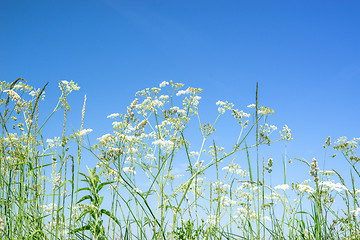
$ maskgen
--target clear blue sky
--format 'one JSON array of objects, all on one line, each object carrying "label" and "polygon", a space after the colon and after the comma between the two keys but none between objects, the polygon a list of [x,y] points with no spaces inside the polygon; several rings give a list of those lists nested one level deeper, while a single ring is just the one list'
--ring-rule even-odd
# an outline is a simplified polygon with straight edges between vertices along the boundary
[{"label": "clear blue sky", "polygon": [[[215,101],[226,100],[245,110],[246,105],[254,102],[256,82],[259,82],[259,102],[276,110],[271,122],[280,126],[287,124],[292,130],[294,140],[286,145],[289,157],[305,158],[311,162],[312,156],[321,160],[324,154],[322,144],[330,134],[334,139],[344,135],[351,138],[360,136],[359,111],[360,81],[360,1],[284,1],[195,1],[155,0],[144,1],[106,0],[22,1],[0,0],[0,81],[12,81],[20,77],[39,88],[50,81],[46,91],[47,102],[54,103],[59,95],[57,82],[61,80],[74,80],[82,89],[71,98],[73,128],[78,128],[83,96],[88,94],[85,128],[94,128],[93,136],[98,137],[111,130],[111,121],[105,117],[114,112],[124,113],[128,104],[133,100],[135,92],[148,87],[157,86],[160,82],[172,80],[204,89],[200,112],[204,115],[217,112]],[[343,158],[328,159],[336,167],[343,166]],[[284,150],[284,145],[280,143],[278,152],[273,154],[278,160]],[[43,105],[44,111],[51,112],[47,105]],[[49,129],[49,137],[54,137]]]}]

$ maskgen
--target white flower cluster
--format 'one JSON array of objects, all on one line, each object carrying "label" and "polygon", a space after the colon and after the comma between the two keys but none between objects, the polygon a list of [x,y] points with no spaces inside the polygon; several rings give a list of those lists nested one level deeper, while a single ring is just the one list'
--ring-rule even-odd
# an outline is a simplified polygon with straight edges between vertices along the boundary
[{"label": "white flower cluster", "polygon": [[180,90],[176,93],[176,97],[177,96],[188,94],[190,93],[190,89],[188,88],[185,90]]},{"label": "white flower cluster", "polygon": [[130,173],[135,175],[136,174],[135,167],[124,167],[123,170],[125,173]]},{"label": "white flower cluster", "polygon": [[153,145],[158,146],[162,149],[166,150],[164,151],[169,151],[173,148],[174,144],[175,143],[169,140],[159,139],[152,142]]},{"label": "white flower cluster", "polygon": [[248,208],[243,207],[239,207],[235,213],[234,219],[235,218],[239,218],[240,217],[244,219],[250,219],[248,220],[255,219],[256,219],[257,216],[255,212]]},{"label": "white flower cluster", "polygon": [[270,125],[266,123],[265,124],[260,126],[260,132],[261,132],[268,135],[272,133],[275,130],[277,130],[277,127],[274,125]]},{"label": "white flower cluster", "polygon": [[204,160],[200,160],[202,161],[196,161],[194,165],[195,170],[196,169],[199,169],[203,166]]},{"label": "white flower cluster", "polygon": [[44,211],[48,214],[53,212],[53,210],[57,209],[57,205],[52,203],[51,203],[47,205],[43,205],[42,207]]},{"label": "white flower cluster", "polygon": [[316,191],[313,188],[307,184],[297,184],[296,187],[300,192],[300,193],[304,193],[305,192],[310,194]]},{"label": "white flower cluster", "polygon": [[75,134],[78,136],[81,136],[86,135],[93,131],[92,129],[84,129]]},{"label": "white flower cluster", "polygon": [[75,91],[80,89],[80,87],[76,86],[78,85],[71,80],[70,82],[69,82],[65,80],[61,81],[59,84],[60,91],[61,90],[64,88],[65,92],[68,93],[72,92],[74,89]]},{"label": "white flower cluster", "polygon": [[355,216],[359,215],[360,211],[360,208],[358,208],[354,210],[350,210],[350,213],[354,216]]},{"label": "white flower cluster", "polygon": [[135,192],[139,194],[142,194],[142,191],[138,188],[135,188],[133,189],[134,191]]},{"label": "white flower cluster", "polygon": [[101,137],[96,139],[98,140],[100,144],[104,144],[105,145],[110,142],[112,141],[113,137],[111,134],[106,134]]},{"label": "white flower cluster", "polygon": [[347,190],[346,186],[343,185],[339,183],[335,183],[331,181],[322,181],[324,182],[319,182],[319,186],[324,186],[332,191],[334,191],[334,190],[338,192],[340,192],[344,190],[347,191]]},{"label": "white flower cluster", "polygon": [[[30,96],[34,98],[38,96],[37,95],[40,93],[40,89],[36,89],[38,90],[33,90],[28,93]],[[41,100],[44,100],[45,96],[45,91],[43,91],[40,97]]]},{"label": "white flower cluster", "polygon": [[279,189],[285,191],[288,189],[289,189],[289,185],[287,184],[280,184],[282,185],[278,185],[273,188],[278,190]]},{"label": "white flower cluster", "polygon": [[294,139],[291,136],[291,129],[287,127],[289,126],[285,125],[283,128],[284,129],[280,132],[281,138],[282,140],[286,140],[288,141]]},{"label": "white flower cluster", "polygon": [[160,86],[159,84],[160,88],[161,88],[165,87],[170,84],[168,83],[170,82],[164,81],[161,83],[160,82]]},{"label": "white flower cluster", "polygon": [[46,141],[48,145],[48,148],[54,148],[55,146],[59,146],[60,144],[60,137],[56,137],[53,139],[47,139]]},{"label": "white flower cluster", "polygon": [[61,179],[61,173],[58,173],[54,179],[53,177],[53,187],[54,189],[60,186],[63,182]]},{"label": "white flower cluster", "polygon": [[107,118],[115,118],[121,115],[118,113],[114,113],[109,115],[108,114]]},{"label": "white flower cluster", "polygon": [[7,93],[8,95],[11,99],[12,100],[17,102],[17,105],[21,105],[21,98],[15,91],[11,90],[4,90],[3,92]]},{"label": "white flower cluster", "polygon": [[265,115],[270,115],[274,113],[274,110],[264,106],[260,106],[259,111],[258,109],[258,114]]},{"label": "white flower cluster", "polygon": [[222,170],[227,171],[231,173],[234,173],[240,176],[244,177],[248,176],[248,174],[246,170],[241,169],[240,165],[232,163],[230,165],[222,168]]},{"label": "white flower cluster", "polygon": [[219,221],[219,220],[218,216],[214,215],[209,215],[206,221],[206,223],[211,224],[209,225],[214,225],[218,223]]},{"label": "white flower cluster", "polygon": [[232,206],[237,204],[237,201],[231,199],[227,196],[223,196],[222,198],[223,202],[223,205],[226,206]]},{"label": "white flower cluster", "polygon": [[226,101],[226,102],[221,101],[217,101],[216,104],[218,107],[219,105],[218,110],[219,114],[224,114],[226,110],[231,110],[234,106],[233,104]]},{"label": "white flower cluster", "polygon": [[178,108],[180,107],[175,106],[173,107],[171,107],[170,110],[173,111],[174,111],[180,114],[185,115],[186,115],[186,111],[183,109]]}]

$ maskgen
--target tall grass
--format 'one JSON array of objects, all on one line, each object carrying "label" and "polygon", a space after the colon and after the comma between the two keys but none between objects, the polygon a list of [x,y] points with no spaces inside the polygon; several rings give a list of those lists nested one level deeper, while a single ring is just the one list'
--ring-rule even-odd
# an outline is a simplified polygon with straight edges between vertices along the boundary
[{"label": "tall grass", "polygon": [[[97,138],[96,144],[90,144],[92,129],[84,129],[86,99],[85,95],[79,130],[72,130],[72,134],[67,135],[69,106],[67,96],[80,88],[73,82],[63,81],[59,83],[60,95],[59,100],[53,111],[44,119],[39,112],[44,100],[46,85],[38,90],[26,84],[25,80],[18,79],[12,83],[2,82],[0,96],[1,117],[0,180],[0,239],[228,239],[359,239],[359,198],[360,190],[355,187],[360,175],[356,165],[359,160],[356,150],[360,143],[359,138],[351,140],[342,138],[332,143],[329,136],[324,145],[325,149],[332,147],[340,153],[349,167],[350,177],[343,178],[338,170],[320,169],[315,158],[310,161],[300,158],[288,159],[285,154],[282,160],[265,159],[261,151],[263,145],[270,146],[276,142],[292,140],[291,131],[286,125],[279,130],[269,123],[273,110],[260,105],[256,88],[255,104],[247,105],[247,111],[235,109],[232,103],[220,101],[216,102],[218,113],[214,121],[207,122],[200,118],[199,103],[202,89],[189,87],[185,89],[182,83],[162,82],[159,87],[148,88],[136,93],[137,98],[131,103],[124,114],[114,113],[107,117],[113,120],[112,132]],[[234,118],[233,131],[239,132],[234,138],[225,140],[233,142],[233,148],[219,146],[217,142],[223,142],[218,136],[214,126],[227,114]],[[60,137],[44,140],[48,137],[43,130],[49,119],[58,111],[63,111],[63,121],[58,123],[62,128]],[[303,165],[309,169],[303,172],[304,182],[291,182],[291,178],[286,173],[290,163],[296,167]],[[274,161],[282,162],[284,184],[272,186]],[[92,164],[97,167],[85,169],[86,165]],[[88,157],[82,158],[85,150]]]}]

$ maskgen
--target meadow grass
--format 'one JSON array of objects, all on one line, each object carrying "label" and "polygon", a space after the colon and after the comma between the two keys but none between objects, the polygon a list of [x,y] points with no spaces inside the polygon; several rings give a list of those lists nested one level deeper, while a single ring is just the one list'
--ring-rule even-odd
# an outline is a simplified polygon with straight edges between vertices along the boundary
[{"label": "meadow grass", "polygon": [[[90,144],[92,129],[84,129],[86,95],[84,101],[80,129],[67,136],[67,120],[70,107],[67,100],[68,95],[80,88],[73,82],[61,81],[59,85],[60,93],[59,101],[52,112],[41,123],[39,110],[44,100],[46,85],[40,89],[33,88],[20,78],[11,83],[2,82],[0,94],[1,119],[0,178],[0,239],[213,239],[360,239],[359,218],[360,207],[358,202],[360,190],[355,187],[360,177],[356,164],[359,160],[356,154],[360,139],[347,140],[343,137],[332,143],[329,136],[324,145],[325,150],[331,147],[340,153],[350,169],[350,177],[344,178],[335,170],[319,169],[319,163],[315,158],[310,161],[303,159],[282,159],[284,184],[272,186],[272,173],[275,166],[272,158],[265,159],[261,152],[262,145],[272,145],[277,141],[291,141],[291,131],[286,125],[280,129],[268,123],[274,110],[259,105],[257,88],[255,102],[247,106],[247,111],[235,109],[232,103],[220,101],[216,102],[218,115],[211,123],[203,122],[198,108],[202,89],[189,87],[185,89],[182,83],[162,82],[159,87],[148,88],[136,93],[137,98],[128,106],[125,114],[114,113],[107,117],[113,120],[112,132],[97,138],[96,144]],[[234,128],[238,132],[229,151],[217,145],[215,126],[224,115],[233,116]],[[63,121],[56,124],[63,127],[61,136],[46,140],[45,126],[56,112],[63,112]],[[305,166],[303,182],[292,182],[286,174],[289,163]],[[84,168],[91,161],[95,163],[93,168]],[[186,137],[190,135],[195,144]],[[84,160],[84,150],[88,156]]]}]

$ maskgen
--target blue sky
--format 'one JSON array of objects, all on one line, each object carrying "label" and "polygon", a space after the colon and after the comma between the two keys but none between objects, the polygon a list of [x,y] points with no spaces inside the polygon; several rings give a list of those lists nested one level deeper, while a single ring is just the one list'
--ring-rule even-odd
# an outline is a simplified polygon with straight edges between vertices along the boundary
[{"label": "blue sky", "polygon": [[[30,84],[40,88],[47,82],[46,97],[49,105],[42,105],[49,114],[59,95],[57,84],[60,80],[74,80],[82,88],[69,100],[72,107],[69,123],[75,128],[79,127],[83,95],[87,95],[85,127],[94,129],[93,136],[98,137],[111,130],[111,121],[105,117],[114,112],[124,113],[128,104],[134,99],[135,92],[147,87],[158,86],[159,82],[173,80],[189,86],[204,88],[200,110],[204,116],[215,116],[217,111],[216,100],[227,100],[234,103],[237,107],[245,110],[246,105],[254,103],[256,82],[259,82],[259,102],[274,109],[275,113],[270,122],[280,126],[287,124],[292,130],[294,140],[286,145],[289,157],[305,158],[311,162],[312,156],[322,160],[324,156],[322,145],[328,136],[332,136],[334,140],[341,136],[360,137],[359,111],[360,81],[360,1],[354,1],[208,1],[186,1],[164,0],[142,1],[108,0],[20,1],[0,0],[0,80],[10,82],[19,77],[24,78]],[[278,144],[273,153],[274,159],[280,159],[284,151],[284,144]],[[328,160],[332,167],[342,167],[344,162],[341,157]],[[47,130],[50,137],[54,137],[57,128]],[[229,131],[227,123],[222,121],[224,132]]]}]

